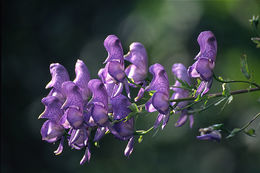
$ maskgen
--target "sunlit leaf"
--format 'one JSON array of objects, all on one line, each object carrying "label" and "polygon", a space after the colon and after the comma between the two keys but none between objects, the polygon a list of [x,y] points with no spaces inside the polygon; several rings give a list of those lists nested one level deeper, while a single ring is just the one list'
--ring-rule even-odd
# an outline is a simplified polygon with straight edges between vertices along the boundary
[{"label": "sunlit leaf", "polygon": [[241,129],[239,128],[234,128],[231,132],[226,138],[232,138],[233,137],[240,132],[241,132]]},{"label": "sunlit leaf", "polygon": [[241,69],[241,71],[246,78],[249,79],[251,78],[248,66],[247,60],[247,56],[245,54],[241,57],[240,61]]},{"label": "sunlit leaf", "polygon": [[255,137],[256,136],[255,131],[256,130],[252,128],[246,131],[244,131],[246,135],[247,134],[248,136]]}]

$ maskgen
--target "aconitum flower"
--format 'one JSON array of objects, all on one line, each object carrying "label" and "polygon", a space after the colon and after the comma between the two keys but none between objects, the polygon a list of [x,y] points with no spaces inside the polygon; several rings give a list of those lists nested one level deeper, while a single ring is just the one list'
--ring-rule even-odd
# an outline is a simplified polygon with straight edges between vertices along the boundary
[{"label": "aconitum flower", "polygon": [[[144,87],[139,89],[138,95],[135,99],[135,101],[137,101],[142,97],[144,93],[144,89],[146,86],[145,78],[146,78],[148,70],[148,59],[146,50],[142,44],[138,42],[135,42],[130,45],[130,49],[127,55],[125,55],[125,60],[126,60],[132,63],[125,69],[125,72],[128,78],[133,80],[136,84],[142,84],[142,87]],[[133,87],[137,87],[136,86],[130,83],[129,85]]]},{"label": "aconitum flower", "polygon": [[197,136],[197,139],[204,140],[208,140],[217,141],[219,142],[222,136],[221,135],[220,130],[216,130],[212,127],[211,126],[207,128],[203,128],[199,129],[200,132],[200,136]]},{"label": "aconitum flower", "polygon": [[89,81],[88,86],[92,93],[92,98],[88,103],[86,112],[85,117],[84,116],[86,123],[87,121],[90,126],[95,126],[96,124],[100,126],[106,126],[108,122],[108,97],[106,89],[103,83],[98,79],[93,79]]},{"label": "aconitum flower", "polygon": [[126,60],[132,63],[125,69],[125,72],[128,77],[129,78],[133,79],[134,82],[138,84],[143,83],[147,75],[148,69],[148,59],[146,51],[144,47],[141,43],[135,42],[129,46],[130,48],[130,49],[127,55],[125,55],[125,60]]},{"label": "aconitum flower", "polygon": [[110,35],[104,40],[104,45],[108,53],[108,56],[104,63],[106,63],[106,66],[98,72],[99,76],[102,80],[105,85],[107,90],[110,97],[114,97],[122,93],[124,85],[129,98],[130,94],[128,82],[126,78],[125,79],[124,64],[124,58],[122,46],[120,41],[118,37],[114,35]]},{"label": "aconitum flower", "polygon": [[[121,140],[129,140],[126,148],[124,153],[127,157],[132,153],[134,144],[134,136],[133,138],[134,132],[134,118],[130,118],[130,119],[125,122],[126,121],[122,121],[114,123],[113,125],[109,127],[109,129],[113,135],[117,138]],[[116,97],[112,98],[111,101],[112,106],[113,110],[113,119],[116,120],[121,120],[125,118],[131,111],[131,110],[127,107],[131,105],[131,103],[127,97],[121,94]]]},{"label": "aconitum flower", "polygon": [[149,92],[154,91],[153,95],[148,101],[145,105],[145,107],[148,112],[152,112],[157,111],[159,112],[157,119],[154,125],[156,129],[163,119],[163,123],[162,128],[164,128],[167,123],[169,119],[169,83],[167,74],[163,66],[159,64],[155,64],[151,66],[150,65],[149,72],[153,74],[153,78],[150,84],[145,90]]},{"label": "aconitum flower", "polygon": [[188,70],[189,74],[192,78],[200,78],[201,82],[197,90],[196,95],[200,94],[203,95],[207,93],[211,87],[213,79],[212,80],[214,65],[215,67],[215,62],[217,51],[217,43],[216,39],[214,35],[211,31],[205,31],[200,33],[197,40],[200,46],[200,51],[195,58],[196,62],[191,66],[190,66]]},{"label": "aconitum flower", "polygon": [[[172,69],[173,74],[179,79],[185,82],[189,85],[191,85],[190,78],[187,72],[187,70],[186,68],[183,64],[179,63],[175,63],[177,64],[173,64]],[[184,98],[189,96],[189,91],[185,89],[181,88],[181,84],[177,79],[175,83],[171,88],[174,92],[171,98],[172,99],[179,99]],[[181,114],[180,117],[176,123],[175,126],[179,127],[183,125],[187,121],[188,117],[190,121],[190,127],[194,126],[193,125],[193,115],[189,115],[186,113],[188,113],[187,109],[182,109],[184,110],[181,110]],[[171,103],[173,107],[173,105],[177,104],[176,106],[181,109],[187,106],[188,102],[189,101],[184,101],[179,103],[173,102]]]}]

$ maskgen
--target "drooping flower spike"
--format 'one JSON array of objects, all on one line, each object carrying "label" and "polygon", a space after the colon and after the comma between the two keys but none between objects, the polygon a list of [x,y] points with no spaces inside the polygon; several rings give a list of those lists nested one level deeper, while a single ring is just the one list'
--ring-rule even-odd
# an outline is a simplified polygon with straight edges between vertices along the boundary
[{"label": "drooping flower spike", "polygon": [[146,91],[153,91],[155,92],[145,105],[145,107],[148,112],[152,112],[157,111],[159,112],[158,117],[155,123],[155,127],[156,129],[163,119],[163,123],[162,128],[164,128],[167,123],[169,119],[169,83],[167,74],[163,66],[159,64],[155,64],[151,66],[150,65],[149,72],[153,74],[153,78],[150,84],[146,89]]},{"label": "drooping flower spike", "polygon": [[197,90],[196,95],[200,94],[203,95],[207,93],[211,87],[212,83],[213,70],[215,65],[215,61],[217,53],[217,43],[216,39],[214,35],[211,31],[205,31],[200,33],[197,40],[200,46],[200,51],[196,57],[194,58],[196,61],[193,65],[189,67],[188,71],[190,76],[193,78],[200,78],[201,82]]},{"label": "drooping flower spike", "polygon": [[[172,71],[176,78],[185,82],[189,85],[191,85],[190,78],[187,72],[187,70],[185,66],[183,64],[179,63],[175,63],[172,67]],[[171,95],[171,99],[179,99],[184,98],[189,96],[189,90],[188,90],[181,88],[181,84],[177,79],[175,83],[171,88],[174,92],[172,96]],[[189,117],[190,123],[190,127],[194,126],[193,125],[193,115],[188,115],[187,109],[185,109],[181,111],[181,113],[180,117],[176,123],[175,126],[178,127],[182,126],[187,120]],[[179,108],[183,108],[188,105],[188,101],[185,101],[177,103],[173,102],[171,104],[176,106]],[[178,105],[175,105],[176,104]]]}]

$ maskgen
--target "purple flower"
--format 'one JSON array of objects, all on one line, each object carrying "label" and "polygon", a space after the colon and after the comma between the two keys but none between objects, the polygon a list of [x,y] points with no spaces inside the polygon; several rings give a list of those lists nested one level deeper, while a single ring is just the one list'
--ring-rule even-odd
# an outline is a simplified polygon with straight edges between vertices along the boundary
[{"label": "purple flower", "polygon": [[87,67],[84,63],[83,61],[78,59],[76,65],[75,64],[75,69],[76,77],[73,82],[80,88],[80,90],[83,100],[87,100],[91,95],[91,93],[88,87],[88,83],[90,79],[90,74]]},{"label": "purple flower", "polygon": [[[112,134],[117,138],[121,140],[129,140],[124,153],[128,158],[131,153],[132,153],[134,145],[134,136],[133,138],[134,130],[134,118],[130,118],[130,119],[125,122],[126,121],[122,121],[114,123],[112,126],[109,126],[109,129]],[[114,120],[121,120],[127,116],[131,111],[131,110],[127,107],[131,105],[131,103],[127,97],[123,95],[119,95],[119,96],[112,98],[111,101],[112,106],[113,110],[113,116]]]},{"label": "purple flower", "polygon": [[197,139],[204,140],[208,140],[217,141],[219,142],[222,136],[221,135],[220,130],[215,130],[214,128],[210,127],[206,128],[203,128],[199,129],[200,133],[200,136],[197,136]]},{"label": "purple flower", "polygon": [[[173,74],[179,79],[186,83],[190,85],[191,84],[189,75],[188,75],[186,67],[183,64],[179,63],[175,63],[177,64],[173,64],[172,69]],[[174,92],[171,98],[172,99],[179,99],[184,98],[189,96],[189,91],[185,89],[181,88],[178,88],[182,85],[181,84],[177,79],[176,81],[172,88],[171,88]],[[188,115],[187,109],[185,109],[181,111],[181,113],[180,117],[178,120],[175,125],[177,127],[183,126],[189,117],[190,123],[190,127],[192,128],[194,120],[193,119],[193,115]],[[178,108],[183,108],[188,105],[188,101],[184,101],[179,103],[173,102],[171,103],[173,107],[173,105],[177,104]]]},{"label": "purple flower", "polygon": [[52,143],[58,141],[63,136],[64,132],[64,128],[62,126],[55,122],[50,120],[46,120],[48,121],[45,121],[41,129],[42,140],[44,140],[50,143]]},{"label": "purple flower", "polygon": [[164,128],[168,121],[169,117],[169,83],[167,74],[163,66],[159,64],[155,64],[151,66],[150,65],[149,72],[153,74],[153,78],[150,84],[146,89],[146,91],[153,91],[155,92],[145,105],[146,110],[149,112],[153,112],[157,110],[159,113],[158,117],[155,123],[155,128],[157,128],[160,122],[163,120],[163,123],[162,128]]},{"label": "purple flower", "polygon": [[50,93],[49,95],[57,96],[61,101],[64,100],[64,95],[63,95],[61,87],[62,87],[62,83],[66,81],[69,81],[69,76],[67,70],[66,71],[65,67],[58,63],[52,63],[50,66],[50,71],[52,78],[52,80],[46,85],[46,89],[51,88],[53,88]]},{"label": "purple flower", "polygon": [[122,46],[120,41],[118,37],[114,35],[110,35],[104,40],[104,45],[108,53],[108,56],[104,63],[106,63],[106,65],[104,69],[102,69],[98,72],[99,76],[105,85],[107,90],[110,97],[114,97],[122,93],[123,89],[123,86],[125,86],[126,91],[128,95],[129,98],[130,96],[129,86],[126,77],[125,79],[124,64],[124,59]]},{"label": "purple flower", "polygon": [[85,116],[85,121],[88,121],[90,125],[91,123],[93,126],[93,122],[98,125],[101,126],[106,126],[108,122],[108,97],[106,89],[103,83],[98,79],[93,79],[89,81],[88,86],[92,93],[92,98],[88,104],[87,107],[87,112],[88,112]]},{"label": "purple flower", "polygon": [[197,40],[200,46],[200,51],[196,57],[195,56],[195,60],[197,60],[193,65],[189,67],[188,71],[189,75],[193,78],[200,78],[201,82],[197,90],[196,95],[199,94],[203,95],[207,93],[211,87],[213,79],[212,80],[214,65],[215,67],[215,62],[217,51],[217,44],[216,39],[214,35],[211,31],[205,31],[200,33]]},{"label": "purple flower", "polygon": [[144,47],[141,43],[135,42],[130,45],[130,50],[126,56],[125,55],[125,60],[126,60],[132,63],[132,64],[127,67],[125,71],[125,72],[128,77],[129,78],[133,79],[134,82],[138,84],[141,83],[143,83],[147,75],[148,69],[148,59],[146,51]]}]

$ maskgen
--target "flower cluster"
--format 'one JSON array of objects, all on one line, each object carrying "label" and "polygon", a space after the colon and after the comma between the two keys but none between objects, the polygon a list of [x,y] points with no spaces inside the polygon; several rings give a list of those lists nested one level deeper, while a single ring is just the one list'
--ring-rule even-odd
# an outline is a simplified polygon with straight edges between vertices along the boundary
[{"label": "flower cluster", "polygon": [[[79,164],[83,164],[91,159],[91,145],[100,140],[106,134],[110,133],[120,140],[128,141],[124,154],[129,157],[133,150],[135,138],[135,116],[130,116],[133,111],[129,108],[134,102],[138,104],[140,100],[145,101],[144,107],[147,112],[158,112],[158,116],[154,124],[154,128],[158,128],[162,121],[162,128],[164,128],[172,114],[180,112],[180,117],[176,124],[177,127],[181,126],[189,119],[191,128],[193,124],[193,115],[188,114],[186,107],[189,101],[179,102],[170,102],[170,99],[179,99],[190,96],[190,92],[182,87],[181,81],[191,85],[191,78],[201,78],[201,83],[196,92],[203,95],[207,93],[212,83],[212,71],[214,67],[216,54],[216,40],[212,32],[206,31],[199,35],[198,40],[200,47],[200,52],[195,58],[197,61],[187,70],[183,64],[177,63],[173,65],[172,72],[178,79],[172,87],[169,86],[168,76],[163,66],[157,63],[150,66],[149,72],[154,76],[150,83],[146,80],[148,73],[148,56],[145,48],[141,43],[135,42],[130,45],[129,52],[125,55],[120,41],[118,37],[114,35],[109,35],[104,42],[104,46],[108,54],[104,68],[100,69],[98,73],[99,79],[91,79],[88,69],[82,60],[77,61],[75,67],[75,80],[71,81],[68,73],[64,66],[58,63],[54,63],[50,65],[51,81],[47,84],[46,89],[51,89],[49,94],[41,100],[46,108],[39,118],[47,119],[44,123],[41,129],[42,139],[50,143],[60,142],[58,148],[54,153],[57,155],[61,153],[64,145],[64,141],[68,142],[69,147],[78,150],[84,149],[85,153]],[[136,97],[132,101],[130,89],[139,87],[139,91]],[[125,68],[125,61],[127,61],[131,64]],[[174,92],[170,98],[170,90]],[[95,134],[92,139],[91,133]]]}]

